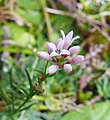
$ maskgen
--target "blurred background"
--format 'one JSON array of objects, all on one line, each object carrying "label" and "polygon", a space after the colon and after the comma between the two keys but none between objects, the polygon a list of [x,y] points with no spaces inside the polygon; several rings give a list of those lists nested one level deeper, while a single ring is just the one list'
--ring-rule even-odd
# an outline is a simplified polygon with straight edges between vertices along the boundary
[{"label": "blurred background", "polygon": [[73,29],[74,36],[79,35],[80,39],[75,41],[72,45],[80,45],[81,47],[80,54],[85,56],[86,59],[84,63],[79,66],[73,65],[73,71],[68,74],[61,70],[53,77],[49,78],[46,84],[44,84],[45,92],[42,94],[34,96],[26,108],[19,113],[14,115],[15,120],[81,120],[110,120],[110,102],[109,104],[110,98],[110,0],[0,0],[0,120],[8,120],[13,119],[8,113],[13,109],[13,102],[16,108],[18,106],[22,103],[22,101],[28,93],[28,89],[29,87],[27,77],[24,69],[27,68],[29,71],[33,83],[33,85],[37,78],[37,72],[31,69],[38,69],[42,68],[44,64],[44,60],[39,60],[36,55],[37,51],[41,50],[45,50],[45,41],[55,42],[60,36],[60,30],[64,30],[66,34]]}]

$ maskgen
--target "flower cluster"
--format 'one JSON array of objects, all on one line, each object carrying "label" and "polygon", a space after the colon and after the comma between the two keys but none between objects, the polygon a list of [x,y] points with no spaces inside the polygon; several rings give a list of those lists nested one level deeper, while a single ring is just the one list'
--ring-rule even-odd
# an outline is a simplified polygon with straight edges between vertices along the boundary
[{"label": "flower cluster", "polygon": [[[64,32],[61,29],[62,38],[59,38],[55,43],[47,42],[46,44],[48,52],[49,53],[42,51],[37,53],[38,56],[43,59],[46,60],[54,62],[55,64],[48,67],[47,72],[50,74],[54,74],[58,69],[63,68],[64,68],[65,72],[69,72],[72,71],[72,67],[71,64],[76,64],[81,62],[84,61],[84,56],[80,55],[74,55],[79,51],[80,47],[79,46],[75,46],[71,47],[70,46],[73,42],[75,40],[79,38],[79,36],[77,36],[73,37],[73,31],[71,31],[65,36]],[[71,59],[68,58],[70,57]]]}]

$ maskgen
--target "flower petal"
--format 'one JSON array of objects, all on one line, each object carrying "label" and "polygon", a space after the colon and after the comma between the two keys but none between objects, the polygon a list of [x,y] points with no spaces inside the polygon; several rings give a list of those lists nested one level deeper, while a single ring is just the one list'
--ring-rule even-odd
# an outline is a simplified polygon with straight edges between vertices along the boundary
[{"label": "flower petal", "polygon": [[[63,37],[64,41],[64,45],[63,48],[65,49],[69,49],[67,48],[71,45],[71,41],[73,36],[73,31],[71,31],[65,36],[67,37]],[[62,32],[62,34],[63,34],[63,33]]]},{"label": "flower petal", "polygon": [[59,42],[63,40],[64,39],[60,38],[55,42],[56,47],[57,46]]},{"label": "flower petal", "polygon": [[60,50],[61,51],[63,47],[64,43],[64,40],[60,40],[57,45],[57,50]]},{"label": "flower petal", "polygon": [[67,50],[63,49],[60,54],[63,55],[70,55],[70,52]]},{"label": "flower petal", "polygon": [[79,46],[74,46],[70,48],[69,51],[71,54],[74,54],[78,52],[80,48]]},{"label": "flower petal", "polygon": [[52,65],[48,67],[47,72],[47,73],[52,74],[54,74],[59,68],[59,66],[57,65]]},{"label": "flower petal", "polygon": [[67,35],[64,39],[64,44],[63,48],[65,49],[69,49],[68,48],[71,44],[71,40],[73,40],[69,37]]},{"label": "flower petal", "polygon": [[85,58],[83,57],[85,56],[79,55],[74,57],[73,58],[70,62],[72,64],[76,64],[84,61]]},{"label": "flower petal", "polygon": [[68,36],[71,40],[73,36],[73,31],[70,31],[66,36],[67,37]]},{"label": "flower petal", "polygon": [[41,58],[45,60],[50,60],[51,62],[52,59],[48,53],[46,52],[38,52],[37,55]]},{"label": "flower petal", "polygon": [[60,30],[63,40],[65,38],[65,34],[63,30]]},{"label": "flower petal", "polygon": [[54,51],[52,52],[51,52],[50,56],[52,57],[56,56],[60,56],[61,55]]},{"label": "flower petal", "polygon": [[71,64],[65,64],[64,67],[65,72],[71,72],[72,71],[72,67]]},{"label": "flower petal", "polygon": [[50,53],[55,50],[56,50],[56,45],[53,43],[51,43],[47,42],[46,44],[48,52],[49,53]]},{"label": "flower petal", "polygon": [[66,36],[64,40],[64,47],[62,48],[67,49],[68,49],[68,48],[73,42],[75,40],[79,38],[79,36],[77,36],[72,39],[71,37],[67,36]]},{"label": "flower petal", "polygon": [[75,42],[75,40],[80,38],[78,35],[76,36],[72,39],[71,43],[71,45],[74,40]]}]

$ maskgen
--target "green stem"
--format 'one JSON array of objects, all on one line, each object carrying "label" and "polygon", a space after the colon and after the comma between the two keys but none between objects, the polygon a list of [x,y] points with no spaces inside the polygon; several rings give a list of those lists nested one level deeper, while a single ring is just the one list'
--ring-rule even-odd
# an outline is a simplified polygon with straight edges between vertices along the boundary
[{"label": "green stem", "polygon": [[47,61],[45,67],[44,71],[44,75],[46,75],[46,71],[49,61]]},{"label": "green stem", "polygon": [[14,113],[14,102],[13,93],[11,93],[12,101],[12,109]]},{"label": "green stem", "polygon": [[27,97],[26,99],[18,108],[14,113],[18,112],[20,109],[21,108],[30,100],[35,93],[36,92],[31,92]]},{"label": "green stem", "polygon": [[27,69],[25,69],[28,79],[30,87],[30,92],[32,89],[32,81],[30,77],[29,73]]},{"label": "green stem", "polygon": [[43,74],[43,72],[39,70],[35,69],[32,70],[34,70],[42,74]]}]

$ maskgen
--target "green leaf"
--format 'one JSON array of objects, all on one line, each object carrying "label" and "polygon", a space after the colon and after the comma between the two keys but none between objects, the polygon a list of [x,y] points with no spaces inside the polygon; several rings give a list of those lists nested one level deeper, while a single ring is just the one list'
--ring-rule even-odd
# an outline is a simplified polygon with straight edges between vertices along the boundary
[{"label": "green leaf", "polygon": [[41,18],[41,14],[38,12],[30,10],[29,11],[25,11],[21,9],[18,9],[16,12],[19,14],[25,19],[30,22],[34,25],[40,25],[41,21],[42,21]]},{"label": "green leaf", "polygon": [[104,97],[110,98],[110,80],[108,76],[106,76],[101,80],[96,81],[96,84],[97,90],[99,94],[100,95]]},{"label": "green leaf", "polygon": [[29,73],[27,69],[25,69],[29,82],[30,88],[30,92],[32,89],[32,81],[30,77]]},{"label": "green leaf", "polygon": [[93,105],[88,106],[88,105],[85,106],[80,109],[80,112],[74,111],[72,111],[68,113],[61,118],[61,120],[110,120],[110,103],[108,102],[104,102],[100,103],[97,103]]},{"label": "green leaf", "polygon": [[25,30],[23,27],[17,26],[17,25],[13,23],[10,23],[6,25],[9,27],[10,31],[10,39],[14,40],[16,43],[18,45],[22,47],[26,47],[26,46],[31,44],[32,46],[35,42],[35,39],[33,35],[30,33],[26,31]]},{"label": "green leaf", "polygon": [[22,8],[26,10],[31,9],[36,10],[41,8],[41,0],[36,0],[38,1],[34,0],[18,0],[16,1],[18,5]]},{"label": "green leaf", "polygon": [[48,74],[45,76],[49,77],[53,77],[56,73],[52,74]]}]

